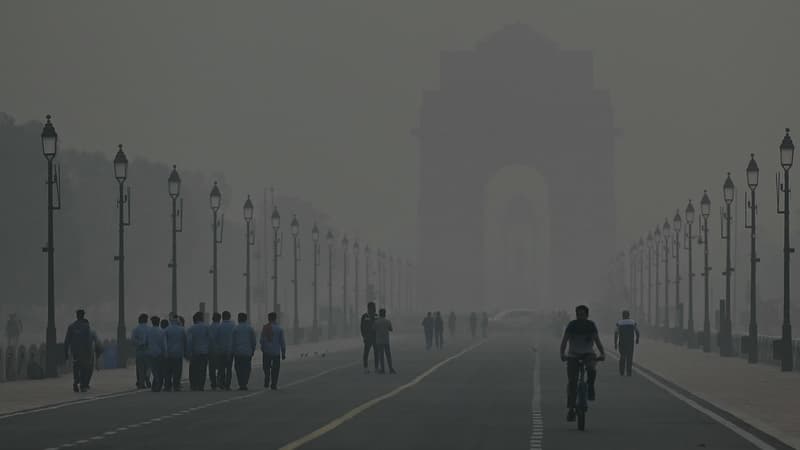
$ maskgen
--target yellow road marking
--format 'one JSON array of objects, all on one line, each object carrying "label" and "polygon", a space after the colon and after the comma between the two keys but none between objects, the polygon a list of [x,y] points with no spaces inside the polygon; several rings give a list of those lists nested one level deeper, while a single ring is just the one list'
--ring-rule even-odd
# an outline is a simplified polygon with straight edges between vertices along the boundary
[{"label": "yellow road marking", "polygon": [[409,382],[396,388],[388,393],[372,399],[356,407],[325,425],[310,433],[300,438],[281,447],[280,450],[294,450],[332,431],[378,403],[395,396],[405,390],[416,385],[425,378],[449,362],[460,357],[476,348],[486,341],[481,341],[438,363]]}]

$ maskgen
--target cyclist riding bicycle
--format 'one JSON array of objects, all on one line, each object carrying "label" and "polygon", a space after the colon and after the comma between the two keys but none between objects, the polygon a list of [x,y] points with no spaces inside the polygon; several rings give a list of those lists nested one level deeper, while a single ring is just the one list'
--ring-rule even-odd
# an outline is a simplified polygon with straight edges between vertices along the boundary
[{"label": "cyclist riding bicycle", "polygon": [[[588,389],[588,400],[595,401],[596,362],[605,359],[605,351],[598,334],[598,330],[593,321],[588,320],[589,310],[586,305],[580,305],[576,307],[576,320],[571,321],[566,327],[560,348],[560,352],[562,361],[567,361],[567,368],[568,384],[567,393],[568,421],[574,421],[576,417],[575,407],[576,399],[576,392],[579,373],[579,361],[583,361],[586,369]],[[600,353],[599,358],[594,351],[595,344]],[[569,352],[565,352],[569,343]]]}]

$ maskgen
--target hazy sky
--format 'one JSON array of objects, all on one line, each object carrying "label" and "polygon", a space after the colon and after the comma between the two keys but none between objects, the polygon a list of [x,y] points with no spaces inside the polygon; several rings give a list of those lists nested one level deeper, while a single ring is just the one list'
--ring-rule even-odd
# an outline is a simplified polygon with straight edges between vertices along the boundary
[{"label": "hazy sky", "polygon": [[51,113],[66,145],[113,154],[116,143],[124,143],[130,156],[155,159],[189,168],[224,171],[240,197],[274,183],[279,190],[300,195],[331,214],[335,221],[374,242],[411,242],[415,235],[418,186],[418,147],[410,132],[417,123],[422,90],[437,87],[440,50],[467,49],[507,23],[527,23],[566,49],[594,51],[597,86],[611,92],[617,127],[622,130],[616,150],[619,237],[626,238],[658,223],[708,186],[717,202],[726,170],[734,170],[734,180],[744,187],[744,172],[750,152],[755,152],[763,169],[762,216],[774,221],[773,174],[783,127],[795,126],[800,138],[800,60],[796,52],[800,36],[800,5],[796,1],[594,0],[580,1],[486,0],[246,2],[176,1],[4,1],[0,2],[0,109],[24,121]]}]

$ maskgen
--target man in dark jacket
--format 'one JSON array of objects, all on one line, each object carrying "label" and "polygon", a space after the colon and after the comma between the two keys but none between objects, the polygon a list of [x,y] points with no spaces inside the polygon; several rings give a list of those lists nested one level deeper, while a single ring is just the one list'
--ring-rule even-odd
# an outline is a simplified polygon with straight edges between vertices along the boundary
[{"label": "man in dark jacket", "polygon": [[241,391],[248,390],[248,386],[252,365],[252,358],[256,348],[256,338],[254,330],[247,321],[247,314],[243,313],[239,313],[237,317],[238,323],[234,328],[232,336],[233,353],[238,384]]},{"label": "man in dark jacket", "polygon": [[437,311],[435,316],[434,323],[435,342],[438,349],[441,349],[443,346],[444,322],[440,311]]},{"label": "man in dark jacket", "polygon": [[368,361],[370,350],[373,350],[374,366],[377,373],[378,367],[378,363],[377,354],[375,350],[375,341],[376,339],[374,327],[374,323],[377,317],[376,312],[376,306],[374,302],[368,302],[367,307],[367,312],[362,315],[360,326],[361,333],[364,344],[363,357],[363,363],[364,373],[369,373],[368,365]]},{"label": "man in dark jacket", "polygon": [[428,312],[426,317],[423,319],[422,324],[424,331],[426,346],[426,350],[430,350],[432,345],[434,329],[434,320],[430,312]]},{"label": "man in dark jacket", "polygon": [[69,325],[64,341],[65,355],[66,360],[71,352],[73,360],[73,390],[84,392],[88,390],[93,366],[94,354],[94,346],[96,338],[91,329],[88,321],[85,317],[85,311],[81,309],[76,311],[76,321]]},{"label": "man in dark jacket", "polygon": [[193,391],[203,391],[206,380],[210,339],[208,326],[203,321],[203,313],[197,312],[193,317],[194,324],[187,330],[187,352],[190,359],[189,373],[190,383],[190,389]]}]

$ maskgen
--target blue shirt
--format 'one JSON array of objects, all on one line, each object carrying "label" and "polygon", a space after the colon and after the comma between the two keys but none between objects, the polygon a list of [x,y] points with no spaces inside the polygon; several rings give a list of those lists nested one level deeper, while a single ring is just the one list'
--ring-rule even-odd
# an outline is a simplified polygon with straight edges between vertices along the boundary
[{"label": "blue shirt", "polygon": [[219,329],[217,333],[218,343],[219,349],[221,353],[229,355],[233,353],[233,341],[232,343],[233,330],[235,326],[231,320],[223,320],[220,325]]},{"label": "blue shirt", "polygon": [[187,340],[188,354],[205,355],[209,353],[211,341],[208,327],[205,323],[199,322],[190,327],[187,332],[188,336]]},{"label": "blue shirt", "polygon": [[131,340],[136,349],[137,354],[142,355],[146,352],[147,348],[147,335],[149,326],[146,324],[138,324],[133,330],[131,334]]},{"label": "blue shirt", "polygon": [[248,323],[244,322],[238,324],[233,330],[232,338],[233,344],[233,353],[237,356],[252,356],[256,348],[256,339],[254,330]]},{"label": "blue shirt", "polygon": [[270,356],[276,356],[285,355],[286,347],[283,329],[278,324],[272,323],[272,340],[268,339],[266,331],[267,326],[266,324],[262,330],[260,341],[261,349],[264,354]]},{"label": "blue shirt", "polygon": [[160,327],[152,326],[147,328],[146,349],[146,355],[152,357],[163,357],[166,353],[166,343],[163,330]]},{"label": "blue shirt", "polygon": [[170,358],[181,358],[185,355],[187,338],[183,327],[178,323],[173,322],[166,328],[165,332],[167,352],[167,356]]}]

